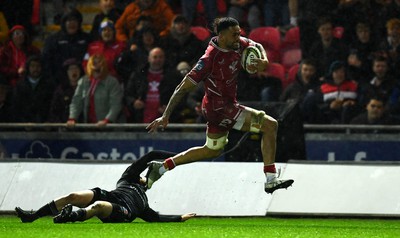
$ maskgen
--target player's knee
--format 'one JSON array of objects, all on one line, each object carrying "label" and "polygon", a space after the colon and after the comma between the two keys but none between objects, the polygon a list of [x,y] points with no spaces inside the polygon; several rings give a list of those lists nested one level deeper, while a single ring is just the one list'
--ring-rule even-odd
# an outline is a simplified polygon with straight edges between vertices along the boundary
[{"label": "player's knee", "polygon": [[101,201],[97,201],[95,202],[94,202],[91,208],[96,211],[102,211],[106,206],[107,205],[103,202]]},{"label": "player's knee", "polygon": [[81,196],[77,193],[73,192],[69,194],[65,197],[68,203],[71,203],[79,200]]},{"label": "player's knee", "polygon": [[278,121],[270,116],[266,115],[264,118],[263,125],[261,129],[262,132],[270,132],[277,133],[278,127],[279,126]]}]

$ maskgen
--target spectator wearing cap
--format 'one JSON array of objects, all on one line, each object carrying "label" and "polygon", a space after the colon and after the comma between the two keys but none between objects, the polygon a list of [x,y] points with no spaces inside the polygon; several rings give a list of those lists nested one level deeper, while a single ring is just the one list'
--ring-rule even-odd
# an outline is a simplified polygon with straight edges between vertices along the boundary
[{"label": "spectator wearing cap", "polygon": [[22,25],[14,25],[9,32],[9,38],[6,44],[0,51],[0,73],[2,73],[8,81],[13,88],[19,79],[20,79],[24,72],[24,68],[27,58],[32,55],[36,55],[40,54],[40,50],[31,44],[28,33]]},{"label": "spectator wearing cap", "polygon": [[0,123],[11,122],[12,120],[11,97],[11,92],[10,87],[8,82],[3,75],[0,74]]},{"label": "spectator wearing cap", "polygon": [[89,44],[88,48],[83,61],[83,68],[85,69],[88,61],[91,56],[95,54],[100,54],[104,55],[107,62],[108,69],[110,74],[116,78],[121,82],[123,81],[116,71],[115,65],[115,61],[118,56],[122,53],[126,46],[125,42],[119,41],[115,39],[115,30],[113,22],[107,19],[105,19],[100,25],[98,30],[101,37],[100,39]]},{"label": "spectator wearing cap", "polygon": [[96,40],[100,38],[99,32],[98,29],[100,28],[100,24],[106,19],[107,19],[115,23],[119,18],[121,14],[121,13],[115,6],[115,1],[113,0],[99,0],[99,6],[101,10],[101,12],[97,14],[94,18],[92,25],[92,28],[90,33],[93,40]]},{"label": "spectator wearing cap", "polygon": [[173,11],[167,3],[163,0],[135,0],[127,6],[122,14],[116,23],[116,29],[117,33],[116,38],[122,41],[127,41],[131,37],[132,37],[135,31],[138,18],[143,15],[152,17],[153,26],[157,33],[161,36],[166,35],[168,32],[172,21],[175,15]]},{"label": "spectator wearing cap", "polygon": [[161,38],[160,41],[161,47],[165,50],[168,64],[172,67],[176,67],[180,62],[186,62],[190,65],[194,65],[204,52],[205,48],[203,42],[198,39],[191,31],[189,22],[185,17],[181,15],[177,15],[172,22],[169,34]]},{"label": "spectator wearing cap", "polygon": [[70,9],[70,11],[63,15],[61,23],[61,30],[52,35],[48,36],[44,44],[43,53],[45,68],[45,73],[58,84],[63,76],[63,62],[70,58],[74,58],[80,61],[82,61],[87,49],[87,47],[90,42],[90,37],[88,33],[83,32],[81,28],[82,20],[82,15],[77,9]]},{"label": "spectator wearing cap", "polygon": [[51,103],[49,115],[49,122],[58,123],[63,123],[68,120],[69,116],[69,107],[76,88],[79,80],[83,75],[83,71],[81,62],[73,58],[67,60],[63,63],[65,79],[58,85],[54,93]]},{"label": "spectator wearing cap", "polygon": [[330,66],[329,70],[329,74],[326,78],[326,82],[321,85],[320,90],[323,104],[319,105],[322,113],[322,117],[325,122],[333,124],[343,124],[347,123],[359,112],[359,108],[357,103],[358,95],[358,86],[356,82],[347,78],[346,69],[346,64],[342,61],[334,61]]},{"label": "spectator wearing cap", "polygon": [[46,77],[42,72],[42,60],[40,56],[35,55],[30,57],[29,57],[26,63],[25,68],[24,78],[17,83],[14,89],[12,104],[13,104],[14,118],[14,122],[40,123],[47,122],[51,99],[54,91],[54,83]]}]

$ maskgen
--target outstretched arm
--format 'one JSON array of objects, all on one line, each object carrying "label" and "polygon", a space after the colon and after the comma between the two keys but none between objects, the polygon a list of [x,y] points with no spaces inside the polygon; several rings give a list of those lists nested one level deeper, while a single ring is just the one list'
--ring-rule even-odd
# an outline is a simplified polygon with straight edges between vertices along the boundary
[{"label": "outstretched arm", "polygon": [[151,132],[156,132],[159,126],[160,127],[165,128],[169,122],[169,118],[174,109],[181,101],[186,94],[194,89],[196,86],[191,80],[190,81],[186,75],[185,77],[181,82],[176,88],[168,103],[168,104],[162,116],[156,119],[152,122],[145,128],[149,130],[149,134]]},{"label": "outstretched arm", "polygon": [[194,213],[189,213],[181,215],[182,216],[176,215],[161,215],[157,212],[151,209],[151,208],[147,208],[149,209],[146,209],[143,215],[138,217],[148,222],[183,222],[196,216],[196,214]]}]

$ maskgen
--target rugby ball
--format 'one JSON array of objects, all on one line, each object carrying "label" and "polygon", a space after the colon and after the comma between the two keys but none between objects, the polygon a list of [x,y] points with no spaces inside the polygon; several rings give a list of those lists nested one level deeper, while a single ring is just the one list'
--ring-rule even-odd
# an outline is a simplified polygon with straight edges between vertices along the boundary
[{"label": "rugby ball", "polygon": [[248,66],[252,64],[254,64],[254,59],[260,59],[261,57],[261,53],[259,49],[257,47],[253,46],[247,46],[243,51],[241,58],[241,64],[242,66],[248,73],[253,74],[257,72],[256,70],[252,71],[248,69]]}]

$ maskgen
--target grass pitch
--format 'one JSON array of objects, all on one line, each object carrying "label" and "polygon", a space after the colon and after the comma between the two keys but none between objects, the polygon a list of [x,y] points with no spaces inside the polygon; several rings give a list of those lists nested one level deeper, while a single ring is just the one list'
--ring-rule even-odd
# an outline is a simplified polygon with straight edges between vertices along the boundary
[{"label": "grass pitch", "polygon": [[372,237],[382,238],[391,237],[400,237],[400,220],[360,219],[320,219],[308,218],[304,219],[294,218],[268,218],[264,217],[250,218],[208,218],[202,217],[194,218],[183,223],[147,223],[137,219],[133,223],[123,224],[103,224],[98,219],[93,219],[85,222],[62,224],[53,224],[51,218],[43,218],[38,220],[33,223],[21,223],[17,217],[13,216],[0,216],[0,237],[14,238],[23,237],[53,237],[51,238],[60,237],[91,237],[95,238],[102,237],[136,237],[145,238],[150,237],[161,238],[190,237],[198,238],[205,237],[215,238],[224,237],[238,237],[242,238],[246,237],[257,238],[266,237],[270,238],[275,237],[283,238],[292,237],[300,238],[329,237],[336,237],[340,238],[355,237],[359,238]]}]

